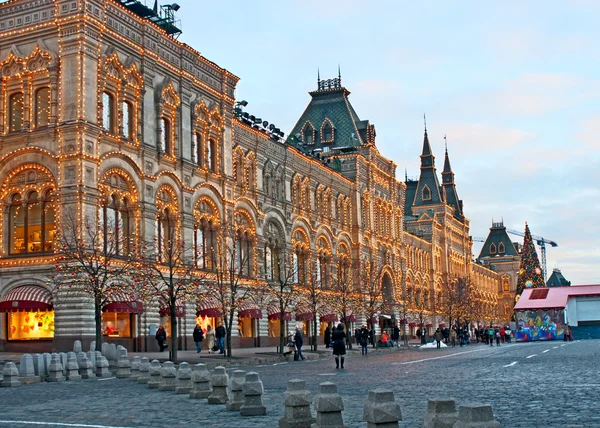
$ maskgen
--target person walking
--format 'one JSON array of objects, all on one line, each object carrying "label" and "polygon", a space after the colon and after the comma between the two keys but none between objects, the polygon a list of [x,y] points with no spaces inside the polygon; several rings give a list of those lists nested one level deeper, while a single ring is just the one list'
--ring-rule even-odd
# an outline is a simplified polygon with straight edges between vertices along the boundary
[{"label": "person walking", "polygon": [[360,328],[357,327],[354,332],[355,337],[354,338],[356,344],[359,345],[360,345]]},{"label": "person walking", "polygon": [[395,346],[399,346],[400,336],[400,330],[396,322],[393,327],[392,334],[392,341],[394,342]]},{"label": "person walking", "polygon": [[206,335],[205,335],[207,342],[208,352],[210,353],[214,352],[216,344],[215,331],[213,330],[211,325],[208,325],[207,328]]},{"label": "person walking", "polygon": [[336,365],[336,369],[340,368],[340,358],[341,360],[341,368],[344,369],[344,362],[346,351],[346,346],[345,342],[347,337],[344,331],[344,326],[340,323],[337,327],[332,334],[332,341],[334,342],[333,349],[333,354],[335,359]]},{"label": "person walking", "polygon": [[510,327],[507,326],[505,329],[505,341],[510,344],[511,342],[511,332]]},{"label": "person walking", "polygon": [[219,349],[219,354],[225,354],[224,347],[224,342],[225,336],[226,334],[225,329],[221,323],[216,329],[215,332],[215,337],[217,341],[217,345]]},{"label": "person walking", "polygon": [[294,340],[297,352],[297,357],[302,360],[306,359],[305,358],[302,353],[303,340],[302,331],[300,327],[301,326],[296,326],[296,330],[294,338]]},{"label": "person walking", "polygon": [[360,331],[359,336],[360,343],[361,347],[361,355],[366,355],[369,353],[368,352],[369,331],[366,326],[367,325],[363,325]]},{"label": "person walking", "polygon": [[324,339],[325,347],[328,348],[330,347],[331,337],[331,329],[328,325],[324,333]]},{"label": "person walking", "polygon": [[499,329],[497,327],[494,332],[495,337],[496,341],[496,345],[499,346],[500,346],[501,334]]},{"label": "person walking", "polygon": [[452,347],[455,347],[456,343],[457,335],[456,336],[456,331],[453,327],[450,331],[450,340]]},{"label": "person walking", "polygon": [[204,333],[200,325],[198,324],[197,323],[193,331],[193,339],[196,345],[197,350],[197,354],[201,352],[201,344],[204,338]]},{"label": "person walking", "polygon": [[166,339],[166,332],[163,326],[161,325],[160,325],[156,333],[155,338],[157,340],[160,350],[160,352],[162,352],[169,346],[165,343]]},{"label": "person walking", "polygon": [[491,324],[488,330],[488,337],[490,346],[492,346],[493,348],[494,334],[494,330]]},{"label": "person walking", "polygon": [[441,342],[443,338],[443,335],[439,327],[438,327],[435,332],[434,337],[436,342],[437,348],[438,349],[442,348],[441,347]]}]

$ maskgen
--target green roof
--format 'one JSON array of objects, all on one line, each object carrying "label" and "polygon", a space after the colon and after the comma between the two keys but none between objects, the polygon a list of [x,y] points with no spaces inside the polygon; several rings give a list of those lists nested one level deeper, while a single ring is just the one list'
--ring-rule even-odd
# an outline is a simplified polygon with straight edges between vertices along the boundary
[{"label": "green roof", "polygon": [[[478,258],[480,259],[498,256],[519,256],[518,252],[507,233],[506,228],[502,223],[493,223],[487,238],[482,248]],[[505,248],[503,252],[499,251],[503,248]]]},{"label": "green roof", "polygon": [[548,279],[546,285],[548,287],[553,287],[570,286],[571,282],[567,280],[566,279],[563,275],[560,270],[555,268],[552,273],[550,277]]}]

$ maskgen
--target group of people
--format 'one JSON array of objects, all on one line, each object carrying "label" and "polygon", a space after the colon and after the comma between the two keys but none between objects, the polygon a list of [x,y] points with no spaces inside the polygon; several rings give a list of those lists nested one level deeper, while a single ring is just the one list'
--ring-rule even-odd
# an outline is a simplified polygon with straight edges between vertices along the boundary
[{"label": "group of people", "polygon": [[[219,351],[219,354],[225,354],[224,343],[226,332],[224,327],[221,323],[214,331],[211,325],[207,326],[206,331],[198,324],[197,323],[193,331],[193,339],[196,345],[197,353],[200,353],[202,349],[202,343],[206,338],[208,351],[210,353]],[[155,336],[161,352],[168,348],[166,331],[162,325],[157,330]]]},{"label": "group of people", "polygon": [[[462,346],[470,343],[472,334],[468,327],[460,327],[455,325],[451,329],[445,328],[437,328],[434,334],[434,339],[437,344],[437,348],[440,348],[442,342],[455,347],[457,343]],[[490,325],[489,327],[485,327],[475,328],[473,331],[477,343],[482,342],[491,346],[496,342],[496,346],[498,346],[502,343],[511,343],[512,337],[512,333],[509,327],[494,327]]]}]

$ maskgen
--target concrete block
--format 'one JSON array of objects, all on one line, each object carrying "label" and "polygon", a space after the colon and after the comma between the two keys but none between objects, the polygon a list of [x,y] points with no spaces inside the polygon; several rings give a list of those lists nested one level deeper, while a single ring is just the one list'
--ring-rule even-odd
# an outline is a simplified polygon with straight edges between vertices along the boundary
[{"label": "concrete block", "polygon": [[147,384],[150,378],[150,372],[149,374],[150,367],[150,363],[148,358],[146,357],[142,357],[140,361],[139,368],[139,375],[136,380],[138,384]]},{"label": "concrete block", "polygon": [[162,366],[158,360],[154,360],[150,363],[149,374],[149,379],[147,383],[149,388],[158,388],[161,382],[161,372]]},{"label": "concrete block", "polygon": [[19,372],[16,366],[13,362],[5,362],[4,368],[2,372],[3,378],[0,383],[0,387],[12,387],[19,386],[22,384],[19,380]]},{"label": "concrete block", "polygon": [[434,400],[428,400],[427,411],[423,419],[423,428],[452,428],[454,424],[458,419],[458,412],[455,405],[455,401],[451,399],[442,400],[436,399]]},{"label": "concrete block", "polygon": [[101,378],[107,378],[112,376],[112,374],[109,369],[109,363],[105,356],[101,355],[102,356],[97,356],[96,365],[96,377]]},{"label": "concrete block", "polygon": [[191,380],[192,372],[191,368],[187,362],[182,362],[179,366],[177,373],[177,381],[175,390],[177,394],[188,394],[191,392],[192,384]]},{"label": "concrete block", "polygon": [[453,426],[453,428],[500,428],[500,423],[494,420],[492,406],[483,404],[472,404],[468,405],[461,405],[459,409],[459,415],[458,419]]},{"label": "concrete block", "polygon": [[96,341],[92,341],[89,348],[89,351],[94,352],[96,351]]},{"label": "concrete block", "polygon": [[66,379],[69,381],[79,381],[83,379],[79,373],[79,366],[77,362],[76,355],[73,351],[68,353],[67,370]]},{"label": "concrete block", "polygon": [[262,399],[263,390],[264,392],[262,381],[260,381],[258,373],[254,372],[246,373],[245,383],[244,381],[243,388],[244,402],[240,409],[240,416],[255,416],[266,415],[266,406],[264,406]]},{"label": "concrete block", "polygon": [[46,380],[49,382],[62,382],[66,380],[63,373],[63,369],[59,354],[53,353],[51,356],[50,364],[48,370],[48,376]]},{"label": "concrete block", "polygon": [[229,385],[229,397],[226,403],[226,407],[228,410],[239,411],[244,402],[243,386],[245,382],[245,372],[241,370],[234,370],[230,378]]},{"label": "concrete block", "polygon": [[82,379],[96,379],[95,368],[91,361],[87,357],[87,355],[82,353],[82,357],[78,363],[79,365],[79,373]]},{"label": "concrete block", "polygon": [[35,354],[31,357],[33,358],[34,371],[36,376],[40,377],[41,380],[45,380],[45,379],[47,375],[47,367],[45,362],[44,355],[40,354]]},{"label": "concrete block", "polygon": [[398,428],[398,423],[402,418],[400,406],[394,399],[394,395],[392,391],[377,389],[375,390],[369,391],[368,399],[365,404],[363,410],[363,418],[367,423],[367,428]]},{"label": "concrete block", "polygon": [[80,340],[75,340],[74,343],[73,348],[73,352],[77,353],[82,352],[82,344]]},{"label": "concrete block", "polygon": [[285,410],[284,415],[279,421],[279,428],[309,428],[315,421],[311,414],[310,405],[312,402],[312,398],[304,380],[296,379],[288,381],[286,392],[284,394],[284,400]]},{"label": "concrete block", "polygon": [[117,364],[117,368],[116,377],[121,379],[122,378],[129,378],[131,375],[131,363],[127,357],[126,355],[121,355],[121,356]]},{"label": "concrete block", "polygon": [[140,375],[139,367],[140,367],[141,358],[138,356],[134,356],[132,361],[131,362],[131,374],[130,378],[134,380],[138,380],[137,379]]},{"label": "concrete block", "polygon": [[173,362],[168,361],[164,363],[160,373],[161,375],[161,381],[157,388],[161,391],[175,391],[177,383],[177,374],[176,369]]},{"label": "concrete block", "polygon": [[200,363],[193,366],[192,379],[192,388],[189,395],[190,398],[198,399],[199,398],[207,398],[211,395],[212,391],[210,384],[211,377],[210,373],[207,369],[205,364]]},{"label": "concrete block", "polygon": [[36,375],[33,360],[33,356],[29,354],[23,354],[20,359],[19,372],[19,380],[22,384],[26,384],[39,383],[40,379],[39,375]]},{"label": "concrete block", "polygon": [[342,412],[344,408],[342,397],[337,392],[337,386],[329,381],[319,384],[318,394],[315,397],[314,404],[317,415],[315,423],[310,427],[315,428],[344,428]]},{"label": "concrete block", "polygon": [[208,404],[225,404],[228,398],[227,390],[228,382],[228,376],[226,372],[224,367],[219,366],[214,369],[210,382],[212,389],[211,395],[208,398]]},{"label": "concrete block", "polygon": [[62,352],[58,354],[59,356],[63,371],[63,375],[66,376],[67,367],[67,363],[68,359],[67,353]]}]

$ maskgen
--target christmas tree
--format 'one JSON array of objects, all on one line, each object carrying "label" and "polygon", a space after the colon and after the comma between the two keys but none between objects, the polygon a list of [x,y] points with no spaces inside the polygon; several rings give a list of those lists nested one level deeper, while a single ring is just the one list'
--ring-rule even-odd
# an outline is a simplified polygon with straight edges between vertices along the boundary
[{"label": "christmas tree", "polygon": [[525,288],[537,288],[546,286],[544,280],[538,257],[527,222],[525,228],[523,248],[521,255],[520,267],[518,274],[517,287],[515,299],[515,303],[518,301],[522,293]]}]

